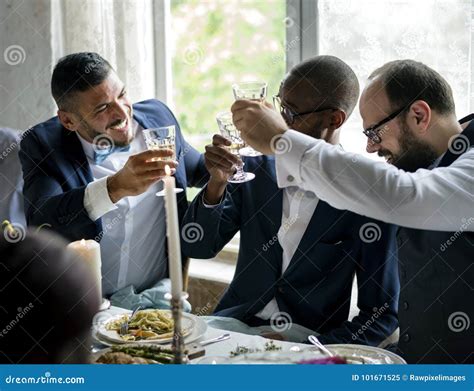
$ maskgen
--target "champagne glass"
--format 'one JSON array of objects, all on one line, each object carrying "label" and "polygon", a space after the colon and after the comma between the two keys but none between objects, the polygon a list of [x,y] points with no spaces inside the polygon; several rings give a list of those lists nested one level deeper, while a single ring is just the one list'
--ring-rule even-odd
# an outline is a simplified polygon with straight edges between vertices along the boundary
[{"label": "champagne glass", "polygon": [[[221,135],[230,140],[232,144],[228,148],[230,152],[240,158],[240,152],[245,144],[244,143],[240,136],[240,133],[233,123],[232,118],[232,113],[229,111],[223,111],[217,114],[216,119]],[[236,166],[236,170],[235,174],[228,179],[228,183],[243,183],[255,179],[255,174],[248,172],[244,172],[243,168],[244,164],[243,161],[241,165]]]},{"label": "champagne glass", "polygon": [[[176,146],[175,142],[176,134],[176,130],[175,125],[161,127],[145,129],[143,133],[146,145],[149,150],[160,150],[169,149],[173,151],[173,155],[170,157],[156,158],[153,160],[160,161],[176,161]],[[164,196],[164,189],[156,193],[157,196]],[[179,193],[184,190],[181,188],[175,188],[175,193]]]},{"label": "champagne glass", "polygon": [[[244,99],[249,100],[253,100],[261,102],[265,100],[267,93],[267,83],[263,82],[255,81],[248,82],[242,82],[233,84],[232,87],[235,100]],[[245,146],[240,150],[240,154],[243,156],[253,157],[262,156],[262,154],[249,146]]]}]

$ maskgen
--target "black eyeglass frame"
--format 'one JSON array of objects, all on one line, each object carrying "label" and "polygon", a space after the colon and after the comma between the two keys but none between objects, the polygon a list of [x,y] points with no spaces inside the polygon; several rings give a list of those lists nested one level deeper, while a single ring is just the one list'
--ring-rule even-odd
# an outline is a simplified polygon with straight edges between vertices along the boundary
[{"label": "black eyeglass frame", "polygon": [[338,108],[330,107],[320,108],[313,110],[301,113],[296,113],[290,108],[283,104],[281,98],[278,94],[273,96],[273,104],[276,109],[280,108],[280,113],[285,119],[288,124],[289,125],[293,124],[295,119],[296,118],[310,114],[322,112],[328,110],[338,110]]},{"label": "black eyeglass frame", "polygon": [[395,118],[403,112],[411,107],[411,104],[401,107],[374,125],[367,128],[363,130],[364,135],[375,144],[379,144],[383,141],[380,136],[380,129],[381,127]]}]

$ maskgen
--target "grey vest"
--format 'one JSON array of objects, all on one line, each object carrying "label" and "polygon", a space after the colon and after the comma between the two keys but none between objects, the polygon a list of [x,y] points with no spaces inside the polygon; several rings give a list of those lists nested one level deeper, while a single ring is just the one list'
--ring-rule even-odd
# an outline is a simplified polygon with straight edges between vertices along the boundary
[{"label": "grey vest", "polygon": [[[465,221],[461,222],[458,232],[445,232],[400,228],[398,235],[400,285],[399,316],[400,332],[399,351],[409,363],[474,363],[474,232],[467,232],[468,228],[472,230],[474,223],[474,203],[472,210],[466,210]],[[468,139],[471,147],[474,147],[474,120],[462,133],[459,145]],[[439,167],[447,167],[462,155],[448,151],[440,162]],[[474,118],[474,114],[460,121],[461,123]]]}]

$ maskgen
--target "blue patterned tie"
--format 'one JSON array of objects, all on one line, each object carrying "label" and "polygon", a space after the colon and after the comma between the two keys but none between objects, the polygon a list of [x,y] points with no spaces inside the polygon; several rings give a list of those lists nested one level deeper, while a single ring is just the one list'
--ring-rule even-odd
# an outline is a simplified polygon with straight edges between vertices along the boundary
[{"label": "blue patterned tie", "polygon": [[130,149],[130,145],[126,145],[128,146],[121,146],[123,147],[115,146],[111,147],[113,148],[108,148],[97,151],[94,151],[94,161],[96,165],[101,163],[105,160],[106,160],[108,156],[114,153],[119,152],[128,152]]}]

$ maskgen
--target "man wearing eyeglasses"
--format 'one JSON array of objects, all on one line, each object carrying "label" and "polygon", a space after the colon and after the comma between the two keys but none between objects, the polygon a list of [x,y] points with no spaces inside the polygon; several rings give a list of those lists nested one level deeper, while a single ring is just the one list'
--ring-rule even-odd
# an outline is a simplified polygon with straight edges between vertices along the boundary
[{"label": "man wearing eyeglasses", "polygon": [[410,363],[474,363],[474,327],[470,324],[474,319],[474,275],[473,271],[474,247],[474,124],[472,115],[457,123],[451,87],[437,72],[421,63],[410,60],[400,60],[388,63],[373,72],[360,100],[360,110],[368,140],[367,150],[385,157],[391,165],[373,161],[358,155],[344,152],[322,141],[312,139],[291,130],[279,114],[269,107],[242,100],[232,107],[234,121],[246,141],[264,153],[273,153],[272,145],[282,143],[292,146],[286,153],[275,156],[279,187],[291,183],[313,192],[331,205],[402,226],[398,233],[400,283],[401,281],[399,316],[401,336],[398,348]]},{"label": "man wearing eyeglasses", "polygon": [[[203,233],[198,240],[183,240],[183,252],[194,258],[212,258],[240,231],[240,246],[235,277],[217,307],[215,314],[238,319],[251,326],[274,325],[274,331],[286,329],[295,323],[321,334],[319,339],[324,343],[353,343],[378,345],[397,328],[397,307],[399,284],[397,272],[397,259],[394,227],[350,212],[333,208],[318,198],[315,193],[290,184],[279,190],[277,184],[274,158],[270,156],[245,158],[245,170],[255,173],[254,181],[236,185],[226,183],[239,159],[224,148],[231,143],[217,134],[213,139],[213,144],[206,147],[205,161],[211,177],[206,187],[195,199],[185,215],[184,224],[199,224]],[[340,129],[355,107],[359,92],[358,80],[351,68],[338,58],[331,56],[317,56],[302,63],[292,69],[281,85],[274,102],[290,126],[311,139],[322,139],[338,147]],[[359,313],[350,321],[349,316],[352,282],[357,274]]]}]

